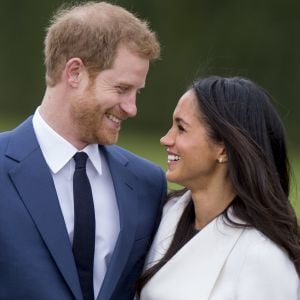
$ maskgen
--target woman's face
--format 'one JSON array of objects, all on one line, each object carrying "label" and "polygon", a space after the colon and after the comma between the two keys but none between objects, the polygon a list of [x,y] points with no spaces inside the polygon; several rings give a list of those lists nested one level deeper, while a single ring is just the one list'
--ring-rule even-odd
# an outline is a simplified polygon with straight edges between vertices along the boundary
[{"label": "woman's face", "polygon": [[224,146],[213,142],[209,139],[205,125],[201,118],[201,113],[198,106],[196,96],[194,90],[189,90],[180,99],[175,109],[173,116],[173,122],[172,126],[168,132],[160,141],[162,145],[166,147],[168,158],[168,169],[166,175],[168,180],[184,186],[190,189],[197,188],[205,188],[213,178],[219,165],[218,160],[224,154]]}]

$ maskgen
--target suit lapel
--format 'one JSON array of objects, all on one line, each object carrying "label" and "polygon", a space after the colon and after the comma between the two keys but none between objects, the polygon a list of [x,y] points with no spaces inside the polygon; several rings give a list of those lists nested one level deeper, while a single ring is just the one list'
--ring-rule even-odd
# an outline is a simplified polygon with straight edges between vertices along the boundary
[{"label": "suit lapel", "polygon": [[107,160],[113,181],[119,210],[120,224],[120,231],[112,257],[108,267],[107,272],[97,299],[110,299],[114,289],[121,275],[127,261],[133,245],[137,223],[136,222],[138,212],[137,211],[137,195],[134,188],[137,184],[138,180],[135,175],[128,170],[126,166],[128,162],[126,158],[117,153],[111,151],[110,147],[103,147],[102,149]]},{"label": "suit lapel", "polygon": [[80,288],[75,265],[73,258],[71,246],[60,207],[55,189],[54,182],[41,152],[32,127],[31,119],[29,119],[14,131],[7,150],[6,155],[15,161],[14,166],[9,170],[9,175],[13,183],[38,230],[45,244],[52,256],[57,266],[68,285],[72,291],[76,299],[82,299]]}]

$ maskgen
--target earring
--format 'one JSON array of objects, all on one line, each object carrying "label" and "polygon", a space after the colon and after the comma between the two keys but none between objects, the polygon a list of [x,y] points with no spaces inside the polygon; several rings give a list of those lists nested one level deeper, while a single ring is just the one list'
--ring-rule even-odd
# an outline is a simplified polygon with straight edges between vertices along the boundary
[{"label": "earring", "polygon": [[218,162],[221,163],[223,163],[223,158],[221,156],[219,159],[218,157]]}]

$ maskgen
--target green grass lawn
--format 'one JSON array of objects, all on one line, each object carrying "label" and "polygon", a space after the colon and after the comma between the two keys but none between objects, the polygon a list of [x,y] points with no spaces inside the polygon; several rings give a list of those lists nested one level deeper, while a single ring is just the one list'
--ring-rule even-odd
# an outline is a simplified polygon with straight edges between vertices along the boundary
[{"label": "green grass lawn", "polygon": [[295,153],[296,154],[291,155],[290,160],[291,165],[293,174],[291,184],[291,199],[292,203],[296,210],[297,214],[300,220],[300,194],[300,155]]},{"label": "green grass lawn", "polygon": [[[166,169],[167,163],[167,158],[166,153],[164,148],[160,145],[159,140],[163,133],[159,133],[151,134],[148,133],[144,134],[141,132],[131,132],[128,130],[123,130],[120,135],[119,143],[118,144],[149,160],[154,162],[161,166],[164,169]],[[290,158],[293,170],[294,176],[291,183],[291,200],[296,210],[297,214],[300,219],[300,213],[299,192],[297,193],[296,186],[300,187],[300,155],[294,154]],[[4,117],[0,117],[0,131],[7,130],[15,126],[18,122],[9,118],[10,119],[5,119]],[[180,188],[179,186],[172,184],[168,185],[172,189],[176,189]]]}]

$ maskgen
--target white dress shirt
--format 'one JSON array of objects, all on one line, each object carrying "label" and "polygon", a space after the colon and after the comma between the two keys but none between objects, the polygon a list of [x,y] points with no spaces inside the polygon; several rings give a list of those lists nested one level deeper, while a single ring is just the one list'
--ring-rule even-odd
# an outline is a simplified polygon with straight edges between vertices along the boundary
[{"label": "white dress shirt", "polygon": [[[119,213],[113,184],[109,168],[97,144],[91,144],[79,151],[83,151],[88,155],[87,166],[87,174],[90,182],[93,195],[96,222],[95,237],[94,273],[93,275],[95,300],[99,292],[120,230]],[[74,222],[73,185],[73,175],[75,167],[75,163],[72,158],[78,150],[71,144],[51,128],[42,118],[37,108],[33,118],[33,127],[44,157],[48,165],[53,178],[58,198],[71,244],[73,240]]]}]

